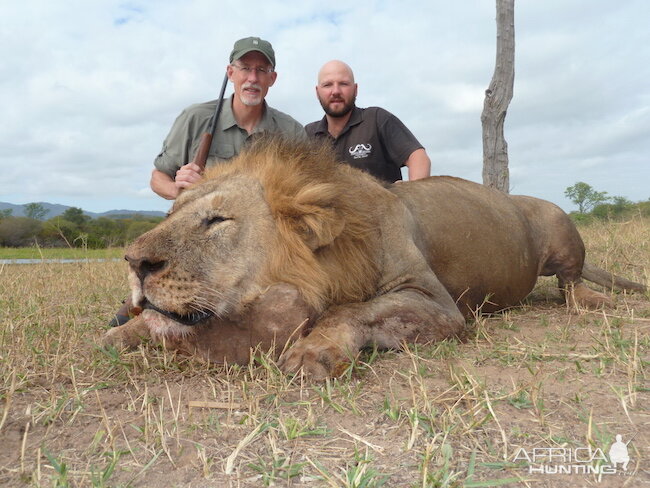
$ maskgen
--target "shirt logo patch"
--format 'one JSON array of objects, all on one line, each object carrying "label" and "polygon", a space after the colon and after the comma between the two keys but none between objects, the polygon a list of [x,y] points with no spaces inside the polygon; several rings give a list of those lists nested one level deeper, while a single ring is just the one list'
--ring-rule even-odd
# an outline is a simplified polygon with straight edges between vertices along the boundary
[{"label": "shirt logo patch", "polygon": [[358,144],[353,147],[351,146],[348,150],[351,156],[355,159],[359,159],[368,157],[371,152],[372,148],[372,144]]}]

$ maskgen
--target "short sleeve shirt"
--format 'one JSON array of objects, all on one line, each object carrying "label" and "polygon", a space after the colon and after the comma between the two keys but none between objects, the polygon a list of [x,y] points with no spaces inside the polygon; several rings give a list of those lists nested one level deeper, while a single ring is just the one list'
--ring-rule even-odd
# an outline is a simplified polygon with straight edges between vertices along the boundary
[{"label": "short sleeve shirt", "polygon": [[355,107],[348,122],[339,136],[335,139],[329,134],[326,116],[319,121],[308,124],[305,128],[308,135],[313,137],[329,139],[332,143],[338,157],[341,161],[363,170],[384,181],[393,182],[402,179],[400,168],[405,164],[412,152],[423,147],[407,127],[395,116],[382,108],[376,107],[361,108]]},{"label": "short sleeve shirt", "polygon": [[[270,107],[264,101],[265,109],[262,118],[255,127],[252,134],[237,125],[232,109],[232,96],[224,101],[208,156],[206,165],[210,166],[230,159],[239,153],[251,136],[266,132],[271,133],[281,133],[290,138],[303,139],[307,137],[302,125],[288,115]],[[211,121],[216,109],[217,100],[196,104],[185,109],[176,119],[169,133],[163,143],[162,149],[154,161],[154,167],[174,178],[177,170],[182,166],[191,162],[199,146],[202,134],[208,132]]]}]

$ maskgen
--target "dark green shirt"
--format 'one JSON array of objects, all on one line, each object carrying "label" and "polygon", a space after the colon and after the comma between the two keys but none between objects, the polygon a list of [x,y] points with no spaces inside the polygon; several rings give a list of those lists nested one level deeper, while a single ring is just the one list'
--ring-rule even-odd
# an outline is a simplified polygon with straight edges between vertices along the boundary
[{"label": "dark green shirt", "polygon": [[319,120],[306,125],[305,130],[309,136],[326,139],[331,142],[340,161],[363,170],[380,179],[391,183],[402,179],[400,169],[414,151],[423,147],[407,127],[395,116],[382,108],[376,107],[361,108],[355,107],[346,125],[340,135],[335,139],[329,134],[326,116]]},{"label": "dark green shirt", "polygon": [[[209,126],[216,109],[217,100],[191,105],[178,116],[164,142],[161,152],[154,160],[155,168],[174,178],[177,170],[182,166],[192,161],[200,143],[201,136],[209,130]],[[237,125],[232,110],[232,96],[224,101],[206,164],[208,166],[225,161],[237,155],[251,135],[244,129]],[[290,116],[270,107],[263,101],[265,109],[262,118],[253,130],[253,135],[264,132],[273,133],[281,133],[290,138],[304,139],[306,134],[302,125]]]}]

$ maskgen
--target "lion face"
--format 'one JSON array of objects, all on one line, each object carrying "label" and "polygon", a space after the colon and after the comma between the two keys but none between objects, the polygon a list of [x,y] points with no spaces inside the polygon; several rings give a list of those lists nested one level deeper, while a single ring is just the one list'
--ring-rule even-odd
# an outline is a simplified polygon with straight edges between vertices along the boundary
[{"label": "lion face", "polygon": [[126,258],[130,264],[130,280],[134,305],[144,307],[143,316],[152,332],[179,335],[193,330],[192,325],[208,322],[211,317],[237,322],[250,304],[270,286],[283,283],[297,291],[305,305],[320,315],[329,305],[364,301],[374,294],[380,271],[380,256],[376,251],[381,232],[373,215],[376,211],[373,199],[376,192],[391,197],[373,178],[336,162],[328,145],[309,142],[287,144],[285,140],[260,138],[237,157],[227,163],[216,165],[206,170],[202,182],[182,192],[175,202],[171,215],[156,228],[137,239],[127,251]]},{"label": "lion face", "polygon": [[127,249],[126,258],[130,265],[129,277],[134,303],[144,307],[143,316],[153,331],[166,334],[183,334],[192,329],[186,326],[202,323],[212,317],[225,318],[237,313],[260,293],[260,274],[264,272],[267,258],[272,249],[277,230],[259,180],[239,174],[206,183],[183,192],[176,202],[169,217],[157,227],[139,238]]}]

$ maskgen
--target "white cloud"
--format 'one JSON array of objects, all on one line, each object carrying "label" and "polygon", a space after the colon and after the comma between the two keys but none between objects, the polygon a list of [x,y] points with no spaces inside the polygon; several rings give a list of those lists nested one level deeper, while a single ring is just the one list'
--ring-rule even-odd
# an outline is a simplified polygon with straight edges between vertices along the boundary
[{"label": "white cloud", "polygon": [[[431,153],[434,174],[452,174],[480,181],[482,160],[480,116],[484,92],[494,72],[496,33],[494,2],[481,0],[463,2],[385,1],[333,2],[263,1],[162,0],[120,0],[55,2],[28,0],[1,3],[0,56],[0,87],[3,109],[0,116],[0,200],[15,203],[46,201],[77,206],[93,211],[126,208],[167,210],[169,203],[154,195],[147,187],[153,160],[174,118],[187,104],[216,98],[232,43],[238,38],[255,34],[271,40],[277,52],[279,79],[269,94],[268,103],[306,123],[323,116],[314,93],[316,71],[327,59],[342,58],[354,68],[359,86],[359,106],[381,105],[401,117]],[[505,122],[514,192],[538,195],[570,209],[562,190],[578,181],[586,181],[597,189],[636,200],[648,198],[650,139],[650,68],[648,64],[650,3],[640,0],[613,2],[606,0],[556,0],[544,2],[518,2],[515,6],[516,63],[514,96]]]}]

